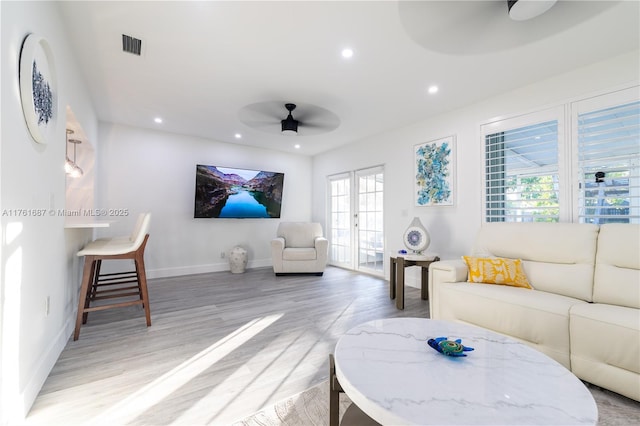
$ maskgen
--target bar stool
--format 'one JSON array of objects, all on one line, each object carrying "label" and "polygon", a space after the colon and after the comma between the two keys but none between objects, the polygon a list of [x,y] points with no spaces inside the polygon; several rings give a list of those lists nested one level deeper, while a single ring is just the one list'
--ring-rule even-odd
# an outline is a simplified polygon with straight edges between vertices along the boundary
[{"label": "bar stool", "polygon": [[[77,340],[79,336],[81,325],[86,323],[89,312],[135,305],[142,305],[145,311],[147,327],[151,325],[150,311],[144,259],[144,252],[149,236],[150,213],[144,213],[139,215],[135,228],[130,236],[98,239],[87,244],[77,255],[85,257],[83,275],[78,304],[78,309],[73,341]],[[100,269],[103,260],[115,260],[118,259],[130,259],[134,261],[135,270],[124,272],[101,274]],[[109,299],[118,299],[111,303],[103,303],[91,304],[94,302]]]}]

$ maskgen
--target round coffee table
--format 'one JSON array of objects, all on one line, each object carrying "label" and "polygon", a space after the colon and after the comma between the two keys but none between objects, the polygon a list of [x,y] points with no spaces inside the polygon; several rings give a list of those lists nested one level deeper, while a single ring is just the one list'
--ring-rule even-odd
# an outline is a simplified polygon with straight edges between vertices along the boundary
[{"label": "round coffee table", "polygon": [[[597,407],[591,394],[581,381],[562,365],[544,354],[514,340],[478,327],[446,321],[415,318],[393,318],[364,323],[352,329],[339,339],[335,349],[335,364],[336,376],[343,390],[360,409],[381,424],[448,425],[458,424],[491,425],[551,425],[596,424],[598,417]],[[465,357],[447,357],[428,346],[427,340],[436,337],[461,338],[464,345],[476,348]]]}]

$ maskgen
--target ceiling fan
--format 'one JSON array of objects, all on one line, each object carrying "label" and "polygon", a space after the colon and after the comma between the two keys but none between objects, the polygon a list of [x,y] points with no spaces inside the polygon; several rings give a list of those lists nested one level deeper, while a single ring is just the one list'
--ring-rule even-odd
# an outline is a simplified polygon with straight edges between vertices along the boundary
[{"label": "ceiling fan", "polygon": [[510,0],[479,0],[465,1],[463,7],[459,1],[398,1],[400,21],[407,34],[419,45],[427,49],[443,53],[467,55],[499,52],[524,46],[563,32],[614,7],[617,2],[605,1]]},{"label": "ceiling fan", "polygon": [[242,108],[239,113],[240,121],[252,128],[274,134],[305,135],[315,135],[329,132],[339,127],[340,121],[336,114],[326,109],[310,104],[297,104],[279,101],[252,103]]}]

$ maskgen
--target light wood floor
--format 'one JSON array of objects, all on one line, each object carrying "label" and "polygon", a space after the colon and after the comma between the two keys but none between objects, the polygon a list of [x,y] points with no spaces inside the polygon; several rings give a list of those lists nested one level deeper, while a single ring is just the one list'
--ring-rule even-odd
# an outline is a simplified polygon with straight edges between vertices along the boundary
[{"label": "light wood floor", "polygon": [[328,377],[328,354],[332,352],[338,338],[347,330],[362,322],[382,318],[404,316],[428,317],[428,302],[420,299],[419,290],[407,287],[405,310],[400,312],[389,298],[388,281],[336,268],[328,268],[323,277],[307,276],[275,277],[271,268],[249,269],[244,275],[224,272],[151,280],[149,286],[153,326],[146,328],[142,308],[136,307],[91,313],[78,341],[69,341],[47,380],[26,420],[29,425],[109,424],[180,425],[227,424],[323,381]]}]

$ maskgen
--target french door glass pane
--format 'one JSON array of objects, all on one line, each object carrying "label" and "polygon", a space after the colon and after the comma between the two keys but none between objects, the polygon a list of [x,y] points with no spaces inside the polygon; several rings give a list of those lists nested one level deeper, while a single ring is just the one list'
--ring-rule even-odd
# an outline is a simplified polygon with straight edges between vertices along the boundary
[{"label": "french door glass pane", "polygon": [[351,223],[350,200],[351,196],[350,191],[350,178],[330,179],[330,192],[331,220],[330,227],[331,231],[330,240],[330,263],[349,265],[351,264]]},{"label": "french door glass pane", "polygon": [[358,214],[358,269],[366,270],[380,274],[384,273],[383,269],[384,255],[383,210],[383,173],[379,171],[369,173],[360,170],[358,180],[358,205],[359,209]]}]

